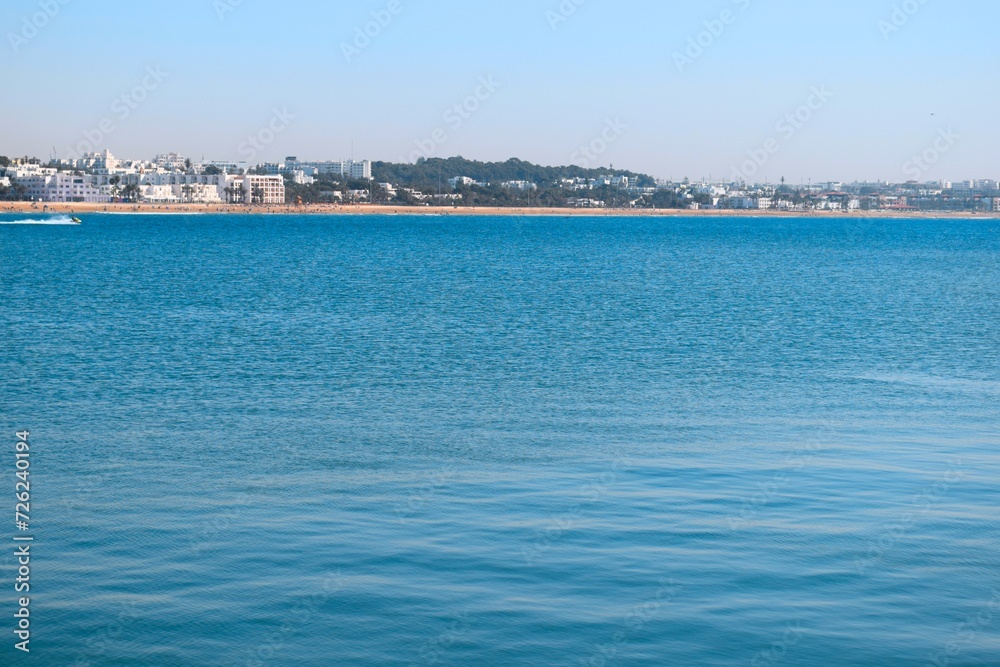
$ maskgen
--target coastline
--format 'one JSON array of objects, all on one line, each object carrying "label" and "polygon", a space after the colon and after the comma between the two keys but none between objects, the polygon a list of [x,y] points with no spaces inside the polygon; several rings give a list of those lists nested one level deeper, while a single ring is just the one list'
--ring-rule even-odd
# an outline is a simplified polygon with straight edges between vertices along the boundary
[{"label": "coastline", "polygon": [[388,206],[363,204],[355,205],[320,204],[316,205],[247,206],[216,204],[117,204],[1,202],[0,214],[19,213],[42,214],[203,214],[262,215],[278,214],[365,215],[460,216],[602,217],[779,217],[802,218],[897,218],[905,219],[966,218],[999,219],[1000,213],[974,212],[870,211],[791,211],[724,209],[630,209],[536,208]]}]

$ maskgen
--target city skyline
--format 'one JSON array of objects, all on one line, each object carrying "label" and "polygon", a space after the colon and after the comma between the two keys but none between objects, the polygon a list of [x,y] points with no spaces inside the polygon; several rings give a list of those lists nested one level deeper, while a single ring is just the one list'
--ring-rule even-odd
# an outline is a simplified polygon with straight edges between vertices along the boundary
[{"label": "city skyline", "polygon": [[[578,0],[506,3],[503,7],[468,6],[447,0],[416,6],[405,0],[367,2],[342,8],[313,3],[281,11],[250,0],[180,0],[169,6],[95,7],[65,0],[13,1],[0,10],[6,83],[32,102],[5,108],[14,132],[5,140],[8,153],[65,158],[82,147],[144,157],[174,151],[196,158],[274,162],[292,154],[322,159],[360,158],[392,162],[459,155],[487,162],[517,157],[537,164],[627,168],[663,179],[728,180],[735,173],[758,182],[960,180],[996,177],[992,167],[1000,142],[989,113],[997,94],[988,87],[993,64],[980,56],[992,41],[989,27],[1000,10],[983,2],[844,2],[833,8],[764,5],[750,0],[728,0],[711,4],[634,2],[628,8]],[[200,48],[171,48],[178,36]]]},{"label": "city skyline", "polygon": [[539,166],[527,162],[485,163],[458,159],[430,161],[417,165],[348,160],[311,161],[288,155],[283,162],[196,161],[174,152],[158,155],[151,161],[118,158],[106,150],[42,164],[38,159],[0,157],[0,200],[31,203],[97,205],[229,205],[300,206],[312,204],[363,203],[391,206],[500,206],[661,210],[738,210],[798,212],[813,211],[859,212],[887,211],[899,213],[958,211],[971,214],[1000,212],[1000,182],[993,179],[896,183],[882,182],[840,182],[761,184],[738,178],[729,182],[669,182],[628,171]]}]

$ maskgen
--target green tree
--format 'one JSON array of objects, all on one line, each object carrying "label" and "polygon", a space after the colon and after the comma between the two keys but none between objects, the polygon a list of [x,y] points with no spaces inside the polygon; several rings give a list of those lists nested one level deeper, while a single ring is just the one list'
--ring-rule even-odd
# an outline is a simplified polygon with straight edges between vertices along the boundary
[{"label": "green tree", "polygon": [[142,197],[141,192],[141,187],[137,184],[127,184],[122,191],[123,198],[126,202],[133,203],[141,201]]}]

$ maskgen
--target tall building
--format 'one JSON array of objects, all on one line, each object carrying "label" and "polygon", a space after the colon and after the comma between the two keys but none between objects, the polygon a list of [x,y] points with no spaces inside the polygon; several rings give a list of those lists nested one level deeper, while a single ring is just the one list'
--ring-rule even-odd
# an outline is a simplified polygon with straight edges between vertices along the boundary
[{"label": "tall building", "polygon": [[358,180],[371,180],[372,176],[371,162],[367,160],[361,161],[348,160],[344,161],[318,161],[312,162],[300,161],[294,156],[288,156],[285,161],[283,169],[279,167],[281,171],[288,171],[301,170],[306,171],[314,168],[318,174],[324,176],[333,176]]},{"label": "tall building", "polygon": [[176,153],[168,153],[155,156],[154,160],[154,164],[158,167],[166,169],[178,170],[178,171],[186,169],[186,158],[183,157]]},{"label": "tall building", "polygon": [[285,191],[284,178],[279,175],[247,175],[233,178],[231,186],[243,185],[244,204],[261,204],[265,205],[285,203]]}]

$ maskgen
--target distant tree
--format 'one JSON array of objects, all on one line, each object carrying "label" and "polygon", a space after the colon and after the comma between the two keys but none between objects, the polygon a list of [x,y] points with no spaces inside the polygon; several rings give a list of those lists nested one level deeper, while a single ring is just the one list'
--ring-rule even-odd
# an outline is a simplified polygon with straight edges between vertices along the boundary
[{"label": "distant tree", "polygon": [[219,175],[224,172],[218,167],[214,165],[210,165],[205,167],[203,171],[203,175]]},{"label": "distant tree", "polygon": [[677,209],[684,208],[687,204],[681,196],[670,190],[663,189],[657,191],[650,199],[650,205],[655,208],[666,209]]},{"label": "distant tree", "polygon": [[121,177],[116,175],[109,179],[109,183],[113,199],[118,199],[122,193],[122,189],[118,186],[121,182]]},{"label": "distant tree", "polygon": [[187,171],[190,171],[192,167],[192,162],[190,158],[186,158],[188,159],[185,159],[185,167]]},{"label": "distant tree", "polygon": [[[374,181],[387,182],[408,187],[438,187],[440,182],[458,176],[466,176],[483,183],[496,183],[515,180],[527,180],[543,186],[556,183],[563,178],[594,178],[610,173],[608,168],[589,169],[574,165],[569,166],[545,167],[514,158],[503,162],[485,163],[460,157],[419,159],[416,164],[376,162],[372,165]],[[655,186],[655,179],[648,175],[616,169],[614,173],[628,176],[635,179],[640,187]]]},{"label": "distant tree", "polygon": [[0,199],[11,201],[24,201],[28,200],[27,191],[25,187],[18,183],[14,182],[9,188],[3,188],[0,194]]},{"label": "distant tree", "polygon": [[5,156],[0,156],[0,168],[6,168],[10,166],[11,165],[11,161],[9,157]]},{"label": "distant tree", "polygon": [[140,201],[142,198],[140,186],[136,184],[127,184],[122,191],[122,196],[126,202],[132,203]]},{"label": "distant tree", "polygon": [[264,204],[265,194],[264,189],[259,186],[253,186],[251,193],[251,200],[253,204]]}]

